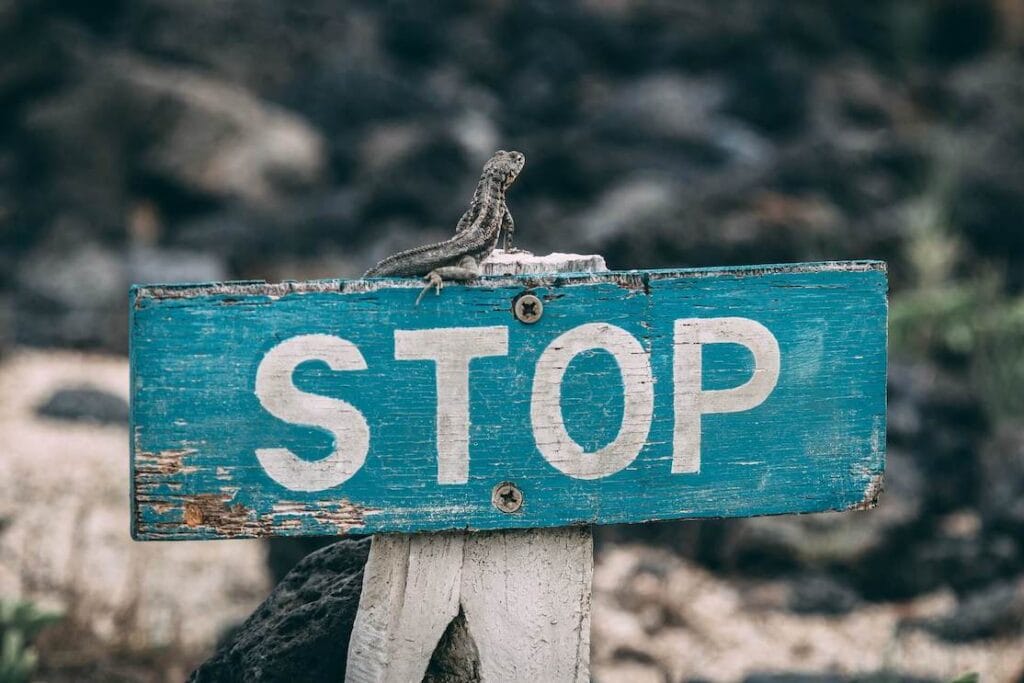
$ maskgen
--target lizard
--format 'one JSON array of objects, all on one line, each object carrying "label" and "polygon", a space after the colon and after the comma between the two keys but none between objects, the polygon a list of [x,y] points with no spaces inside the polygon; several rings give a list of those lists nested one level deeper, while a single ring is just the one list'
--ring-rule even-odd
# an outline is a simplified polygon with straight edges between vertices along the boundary
[{"label": "lizard", "polygon": [[485,164],[469,208],[457,223],[454,236],[440,243],[425,245],[397,253],[382,260],[365,273],[364,277],[395,275],[408,277],[423,276],[427,283],[416,299],[415,306],[432,287],[439,296],[445,281],[462,281],[474,279],[480,275],[480,264],[496,247],[500,237],[504,235],[503,248],[507,251],[512,248],[514,222],[506,202],[505,193],[518,176],[525,163],[525,156],[521,152],[498,150]]}]

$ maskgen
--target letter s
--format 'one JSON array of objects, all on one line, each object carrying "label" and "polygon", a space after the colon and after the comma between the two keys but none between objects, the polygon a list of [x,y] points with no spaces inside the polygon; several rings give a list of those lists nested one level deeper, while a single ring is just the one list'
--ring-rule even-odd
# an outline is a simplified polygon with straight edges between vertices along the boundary
[{"label": "letter s", "polygon": [[272,348],[262,359],[256,373],[255,393],[264,409],[279,419],[290,423],[319,427],[330,431],[334,437],[334,450],[328,457],[314,461],[301,459],[287,448],[256,449],[256,455],[261,465],[270,477],[285,488],[295,491],[322,491],[339,485],[349,479],[364,463],[369,447],[369,427],[361,412],[346,401],[303,392],[294,385],[293,376],[295,368],[303,362],[319,360],[328,364],[332,370],[364,370],[368,367],[362,355],[354,344],[342,338],[321,334],[294,336]]}]

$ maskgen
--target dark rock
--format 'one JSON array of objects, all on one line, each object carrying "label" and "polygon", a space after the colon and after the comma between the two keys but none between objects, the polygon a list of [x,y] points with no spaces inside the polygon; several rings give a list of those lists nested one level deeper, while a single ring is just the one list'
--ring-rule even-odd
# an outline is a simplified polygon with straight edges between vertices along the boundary
[{"label": "dark rock", "polygon": [[1017,635],[1024,632],[1024,584],[1019,580],[1015,582],[999,582],[961,598],[953,612],[942,617],[906,623],[906,627],[919,627],[943,639],[954,642],[967,642],[982,639]]},{"label": "dark rock", "polygon": [[15,273],[16,313],[15,339],[19,343],[37,346],[64,346],[77,347],[100,346],[115,347],[124,334],[124,325],[119,323],[119,314],[125,306],[127,291],[127,279],[123,263],[113,251],[94,242],[73,246],[37,249],[19,263]]},{"label": "dark rock", "polygon": [[892,576],[888,577],[889,586],[882,587],[879,582],[872,582],[874,589],[883,588],[889,592],[901,583],[905,584],[912,594],[947,585],[959,592],[974,591],[1020,571],[1024,560],[1018,539],[1012,536],[980,529],[964,534],[935,533],[931,534],[922,533],[917,539],[907,541],[905,551],[898,555],[902,557],[901,566],[894,563]]},{"label": "dark rock", "polygon": [[228,279],[228,268],[224,261],[212,253],[190,250],[139,246],[129,250],[127,257],[127,278],[131,284],[154,283],[163,283],[213,282]]},{"label": "dark rock", "polygon": [[909,457],[899,451],[890,451],[887,456],[885,489],[875,510],[800,516],[768,517],[739,520],[734,531],[722,546],[725,556],[718,561],[737,569],[762,574],[769,574],[800,567],[814,568],[867,566],[876,576],[885,577],[887,565],[873,564],[867,560],[887,551],[895,538],[900,538],[904,530],[912,528],[921,514],[925,483],[920,471]]},{"label": "dark rock", "polygon": [[[359,603],[364,567],[368,557],[371,539],[342,539],[307,555],[287,574],[249,618],[220,644],[214,655],[193,672],[189,680],[194,683],[231,683],[303,681],[315,682],[343,680],[345,676],[347,648]],[[479,679],[479,657],[466,625],[465,616],[460,612],[446,630],[431,658],[424,680],[439,683],[476,683]],[[297,543],[282,543],[285,539],[275,539],[278,551],[305,550],[327,539],[299,539]],[[277,552],[277,562],[288,560],[283,552]]]},{"label": "dark rock", "polygon": [[957,156],[957,172],[949,200],[950,225],[976,252],[1004,265],[1009,286],[1018,290],[1024,288],[1024,236],[1020,230],[1005,229],[999,226],[1013,225],[1024,209],[1024,195],[1020,190],[1020,169],[1024,161],[1024,137],[1020,125],[1024,112],[1024,64],[1021,60],[994,55],[957,69],[946,84],[950,96],[942,106],[954,112],[956,125],[949,133],[962,143],[963,153]]},{"label": "dark rock", "polygon": [[15,304],[12,296],[0,293],[0,361],[6,355],[9,349],[13,346],[15,337],[14,330],[15,315],[14,317]]},{"label": "dark rock", "polygon": [[950,371],[930,362],[909,363],[896,359],[891,363],[889,373],[889,407],[894,418],[889,435],[890,443],[911,455],[919,469],[928,472],[928,485],[923,492],[927,509],[937,513],[950,512],[974,503],[979,479],[978,459],[974,456],[989,425],[980,400],[967,377],[960,373]]},{"label": "dark rock", "polygon": [[358,63],[360,41],[354,39],[353,32],[366,27],[357,25],[338,11],[333,3],[317,1],[307,3],[298,15],[273,0],[254,0],[242,3],[229,2],[213,11],[200,0],[146,0],[128,3],[118,17],[120,30],[117,40],[132,52],[165,62],[194,65],[203,71],[219,74],[263,96],[278,92],[282,86],[302,78],[323,63],[345,54]]},{"label": "dark rock", "polygon": [[844,614],[854,609],[859,604],[859,596],[849,585],[829,575],[821,573],[799,576],[791,582],[788,606],[791,611],[800,614],[820,614],[835,615]]},{"label": "dark rock", "polygon": [[[470,169],[463,146],[448,131],[425,125],[413,125],[398,131],[387,127],[364,145],[364,165],[368,171],[366,180],[373,197],[363,207],[362,217],[365,222],[380,223],[395,219],[408,219],[420,225],[442,225],[456,222],[463,209],[453,205],[447,197],[454,182],[478,175],[479,169]],[[401,131],[410,139],[397,150],[393,150],[394,140]]]},{"label": "dark rock", "polygon": [[439,111],[439,105],[433,96],[421,83],[410,77],[370,62],[353,62],[349,59],[327,62],[302,79],[294,82],[283,92],[283,100],[292,108],[303,113],[309,120],[332,136],[340,136],[347,142],[351,141],[351,132],[369,124],[404,119],[409,116],[411,107],[423,120]]},{"label": "dark rock", "polygon": [[982,514],[990,527],[1024,538],[1024,427],[1017,425],[1004,425],[985,446],[980,455],[981,466],[980,489],[977,493]]},{"label": "dark rock", "polygon": [[182,249],[143,246],[133,247],[125,254],[91,241],[77,244],[74,236],[61,237],[56,245],[47,244],[36,249],[19,263],[14,276],[16,314],[13,338],[19,343],[36,346],[104,347],[124,351],[127,314],[128,288],[130,284],[211,281],[227,279],[229,273],[226,264],[214,254]]},{"label": "dark rock", "polygon": [[604,144],[615,143],[626,145],[661,145],[662,156],[667,149],[672,151],[672,156],[685,160],[689,165],[711,170],[717,169],[734,161],[756,160],[762,153],[762,145],[741,144],[736,141],[747,139],[756,140],[757,135],[720,113],[727,100],[726,84],[721,80],[707,77],[699,78],[671,72],[650,75],[620,86],[609,94],[605,101],[596,106],[591,119],[593,128],[601,137]]},{"label": "dark rock", "polygon": [[189,680],[195,683],[215,682],[219,683],[263,681],[343,681],[345,674],[347,647],[358,606],[364,566],[369,552],[370,538],[343,540],[309,555],[294,568],[230,639],[220,647],[214,655],[193,672]]},{"label": "dark rock", "polygon": [[267,540],[267,566],[273,582],[277,584],[308,555],[338,541],[335,537],[272,537]]},{"label": "dark rock", "polygon": [[382,43],[387,50],[410,66],[421,67],[434,65],[444,53],[448,43],[444,32],[437,27],[448,18],[443,4],[424,3],[413,0],[400,0],[389,4],[389,10],[384,18],[382,36]]},{"label": "dark rock", "polygon": [[[236,198],[261,206],[268,206],[296,191],[319,181],[325,165],[324,139],[299,116],[256,98],[250,91],[189,68],[172,67],[129,56],[100,55],[74,87],[32,109],[25,121],[49,158],[61,158],[60,173],[67,188],[82,197],[83,210],[88,207],[89,192],[98,185],[105,194],[112,189],[128,190],[122,178],[110,175],[128,168],[136,168],[143,180],[147,174],[184,190],[215,198]],[[96,140],[92,132],[101,121],[118,120],[117,132],[109,131],[107,140]],[[106,200],[124,202],[124,195],[110,195]]]},{"label": "dark rock", "polygon": [[937,62],[944,64],[962,61],[975,57],[992,47],[997,37],[999,20],[995,4],[989,0],[943,0],[929,4],[925,30],[925,48],[929,56]]},{"label": "dark rock", "polygon": [[460,609],[458,615],[451,622],[442,636],[429,662],[424,678],[424,683],[479,683],[481,679],[479,654],[468,628],[464,613]]},{"label": "dark rock", "polygon": [[[375,238],[375,233],[367,234],[361,219],[363,194],[350,190],[341,190],[287,203],[273,209],[259,210],[241,203],[231,203],[224,209],[176,224],[168,237],[170,252],[160,249],[163,254],[173,254],[179,250],[186,255],[201,253],[207,256],[204,266],[199,260],[188,268],[194,272],[224,268],[234,277],[267,279],[269,270],[290,258],[315,255],[342,244],[352,245]],[[286,271],[281,277],[294,278],[302,275]],[[359,274],[338,272],[329,275],[336,276]],[[288,240],[282,241],[282,235],[288,235]]]},{"label": "dark rock", "polygon": [[127,426],[129,410],[128,403],[122,398],[103,390],[87,386],[65,388],[58,390],[35,409],[39,416],[55,419]]},{"label": "dark rock", "polygon": [[602,253],[602,248],[635,232],[638,223],[646,224],[666,222],[682,211],[677,185],[666,178],[642,177],[626,180],[612,187],[576,217],[574,233],[584,250]]},{"label": "dark rock", "polygon": [[731,80],[732,88],[725,111],[753,124],[759,130],[769,135],[780,137],[787,137],[799,131],[806,123],[810,85],[810,72],[803,61],[797,56],[778,49],[773,49],[762,53],[751,54],[734,68],[734,76]]}]

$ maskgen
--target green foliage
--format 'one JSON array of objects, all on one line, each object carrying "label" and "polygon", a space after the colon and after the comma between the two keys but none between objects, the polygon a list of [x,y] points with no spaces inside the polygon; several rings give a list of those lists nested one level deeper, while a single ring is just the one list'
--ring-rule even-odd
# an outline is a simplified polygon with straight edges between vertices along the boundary
[{"label": "green foliage", "polygon": [[948,285],[929,289],[921,289],[893,297],[890,313],[890,338],[893,351],[915,357],[937,357],[968,356],[972,351],[977,341],[977,328],[980,303],[985,297],[977,286]]},{"label": "green foliage", "polygon": [[46,612],[38,610],[35,605],[27,601],[10,601],[0,600],[0,683],[25,683],[30,680],[38,662],[38,657],[32,645],[34,639],[43,628],[60,620],[63,616],[54,612]]},{"label": "green foliage", "polygon": [[978,387],[989,414],[997,419],[1024,417],[1024,392],[1020,391],[1024,383],[1024,299],[1017,299],[1009,303],[992,306],[988,315],[982,316],[976,332],[977,341],[971,364],[974,382]]},{"label": "green foliage", "polygon": [[951,680],[950,683],[979,683],[980,679],[980,674],[976,672],[968,672],[970,673],[965,673]]},{"label": "green foliage", "polygon": [[1008,293],[1000,266],[979,259],[967,248],[950,221],[950,208],[958,181],[959,159],[963,154],[962,143],[945,135],[935,139],[935,147],[943,151],[925,193],[908,208],[905,253],[910,288],[892,296],[890,312],[890,347],[894,354],[912,358],[928,358],[969,373],[969,378],[989,417],[994,421],[1024,418],[1024,392],[1019,391],[1024,382],[1024,297]]},{"label": "green foliage", "polygon": [[990,277],[975,282],[916,290],[893,298],[890,319],[891,346],[895,353],[916,357],[930,357],[961,363],[965,366],[989,416],[995,420],[1024,417],[1024,394],[1019,390],[1024,383],[1024,298],[1001,295],[999,285]]}]

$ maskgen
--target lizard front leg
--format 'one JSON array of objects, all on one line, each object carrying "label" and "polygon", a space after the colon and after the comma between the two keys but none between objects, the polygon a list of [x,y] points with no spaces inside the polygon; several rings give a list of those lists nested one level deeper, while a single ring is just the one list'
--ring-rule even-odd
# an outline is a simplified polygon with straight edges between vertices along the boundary
[{"label": "lizard front leg", "polygon": [[418,296],[415,303],[417,307],[424,296],[432,287],[439,296],[445,280],[456,281],[472,280],[480,276],[480,266],[474,257],[466,255],[462,258],[457,265],[440,267],[430,271],[425,278],[428,282]]},{"label": "lizard front leg", "polygon": [[513,237],[515,230],[514,220],[508,207],[505,206],[504,216],[502,220],[502,224],[501,228],[504,232],[503,251],[508,252],[513,251]]}]

